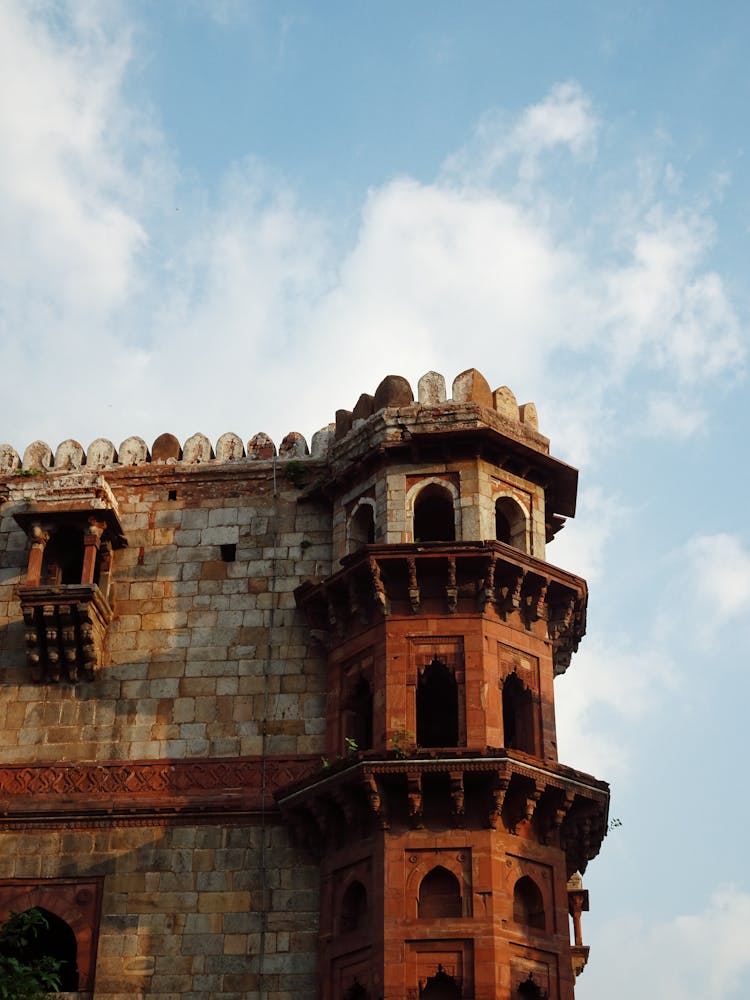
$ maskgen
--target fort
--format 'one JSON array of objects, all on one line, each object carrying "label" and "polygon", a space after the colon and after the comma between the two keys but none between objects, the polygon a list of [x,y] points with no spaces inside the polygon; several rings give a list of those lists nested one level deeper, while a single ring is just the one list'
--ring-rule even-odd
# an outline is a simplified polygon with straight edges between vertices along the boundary
[{"label": "fort", "polygon": [[565,672],[586,628],[586,581],[547,562],[546,548],[576,509],[577,471],[551,456],[533,404],[518,405],[509,388],[493,390],[473,368],[447,384],[435,371],[420,378],[416,400],[406,379],[391,375],[311,439],[290,432],[277,447],[267,435],[175,438],[108,440],[30,444],[22,454],[0,445],[0,918],[38,906],[49,920],[43,948],[63,961],[63,989],[80,1000],[241,1000],[569,1000],[588,957],[580,922],[589,900],[581,878],[607,830],[608,785],[557,760],[553,678]]}]

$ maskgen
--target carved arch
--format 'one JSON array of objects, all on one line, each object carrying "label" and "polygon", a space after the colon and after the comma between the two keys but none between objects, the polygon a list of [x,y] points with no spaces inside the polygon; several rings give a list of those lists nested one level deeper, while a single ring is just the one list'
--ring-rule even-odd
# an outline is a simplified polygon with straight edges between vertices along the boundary
[{"label": "carved arch", "polygon": [[461,917],[463,912],[463,907],[460,882],[456,875],[441,865],[436,865],[424,877],[419,885],[418,906],[418,916],[422,918]]},{"label": "carved arch", "polygon": [[502,689],[502,701],[504,744],[506,748],[517,749],[530,754],[538,754],[536,733],[535,704],[533,693],[523,682],[514,670],[504,678]]},{"label": "carved arch", "polygon": [[351,553],[368,544],[373,544],[375,540],[375,500],[369,497],[362,497],[355,504],[347,520],[347,552]]},{"label": "carved arch", "polygon": [[529,875],[524,875],[515,882],[513,894],[513,919],[515,923],[538,930],[546,931],[546,917],[542,892],[534,880]]},{"label": "carved arch", "polygon": [[435,476],[422,479],[408,490],[406,497],[407,524],[411,527],[411,542],[450,541],[461,539],[461,514],[459,490],[450,480]]},{"label": "carved arch", "polygon": [[435,656],[419,673],[417,680],[416,703],[416,739],[419,746],[428,748],[441,747],[456,747],[460,745],[461,729],[460,709],[462,701],[459,695],[459,686],[455,671]]},{"label": "carved arch", "polygon": [[521,551],[529,552],[529,517],[528,513],[515,497],[504,493],[495,500],[495,535],[496,539]]}]

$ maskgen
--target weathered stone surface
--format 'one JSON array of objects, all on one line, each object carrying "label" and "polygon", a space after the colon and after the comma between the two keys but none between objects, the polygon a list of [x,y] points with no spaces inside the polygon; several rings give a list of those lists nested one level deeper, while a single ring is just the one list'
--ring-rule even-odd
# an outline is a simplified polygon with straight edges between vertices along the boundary
[{"label": "weathered stone surface", "polygon": [[279,450],[279,456],[286,458],[300,458],[309,454],[307,443],[303,435],[295,430],[287,434],[282,441]]},{"label": "weathered stone surface", "polygon": [[536,407],[533,401],[520,406],[519,411],[521,422],[535,430],[538,430],[538,416]]},{"label": "weathered stone surface", "polygon": [[452,388],[452,397],[454,402],[471,402],[492,409],[494,404],[492,390],[483,375],[473,368],[460,373],[454,380]]},{"label": "weathered stone surface", "polygon": [[408,381],[400,375],[388,375],[381,382],[375,392],[373,408],[373,413],[385,407],[399,407],[411,405],[414,400],[412,389]]},{"label": "weathered stone surface", "polygon": [[210,442],[206,435],[199,432],[193,435],[186,440],[182,451],[182,461],[189,464],[195,464],[204,463],[210,461],[214,456],[213,450]]},{"label": "weathered stone surface", "polygon": [[374,396],[363,392],[360,396],[352,412],[353,421],[362,420],[366,420],[374,411]]},{"label": "weathered stone surface", "polygon": [[151,457],[153,462],[158,462],[165,463],[170,461],[174,462],[179,461],[181,454],[181,449],[179,441],[175,436],[169,433],[163,433],[157,437],[152,446],[151,451]]},{"label": "weathered stone surface", "polygon": [[[415,997],[440,961],[472,971],[459,993],[485,998],[518,991],[505,951],[526,940],[514,920],[514,883],[525,876],[541,880],[546,924],[528,932],[533,964],[558,1000],[572,1000],[564,853],[580,838],[595,844],[594,814],[581,807],[587,778],[563,796],[570,773],[556,763],[552,673],[583,627],[581,581],[543,563],[546,528],[571,484],[529,429],[490,410],[447,402],[441,375],[420,382],[420,404],[382,410],[331,448],[334,424],[313,436],[310,457],[296,434],[283,441],[280,462],[243,460],[242,439],[224,434],[216,444],[217,461],[193,466],[190,440],[179,463],[148,466],[148,448],[139,437],[123,442],[120,467],[111,442],[92,442],[84,468],[44,476],[0,475],[0,495],[10,501],[0,527],[0,806],[0,917],[5,892],[38,892],[49,883],[61,883],[74,913],[81,879],[103,880],[98,940],[80,927],[79,960],[95,942],[97,1000],[257,996],[301,1000],[346,995],[356,974],[348,959],[379,935],[388,945],[375,980],[356,972],[370,996]],[[79,585],[48,583],[54,604],[41,595],[43,623],[25,621],[20,596],[34,566],[53,578],[57,551],[45,514],[57,504],[64,525],[83,527],[86,565],[98,575],[97,588],[114,596],[99,673],[86,689],[81,681],[34,685],[29,670],[34,628],[38,647],[71,653],[71,605],[81,603]],[[460,693],[458,717],[444,719],[454,751],[413,752],[420,726],[421,683],[436,661],[449,667]],[[461,885],[454,916],[418,914],[421,881],[437,863]],[[534,711],[533,726],[512,753],[475,754],[472,747],[505,747],[505,681],[519,678],[509,710]],[[367,886],[367,931],[349,928],[342,904],[353,879]],[[351,746],[368,714],[367,690],[373,694],[369,748],[356,766]],[[276,450],[267,435],[255,435],[251,454],[269,460]],[[283,804],[283,794],[313,772],[306,796]],[[128,545],[110,549],[115,514]],[[321,981],[343,956],[347,975]],[[415,531],[416,515],[436,541]],[[430,715],[442,712],[433,687]],[[533,773],[523,755],[540,757]],[[431,814],[423,829],[422,798]]]},{"label": "weathered stone surface", "polygon": [[263,432],[259,432],[248,441],[247,448],[247,457],[250,459],[266,459],[274,457],[277,453],[275,444],[269,436]]},{"label": "weathered stone surface", "polygon": [[120,464],[126,466],[135,466],[143,464],[149,461],[149,455],[148,448],[145,441],[141,438],[137,436],[131,436],[123,441],[120,446],[118,454]]},{"label": "weathered stone surface", "polygon": [[245,456],[242,440],[238,435],[232,432],[226,432],[220,436],[216,444],[216,459],[220,462],[227,462],[239,460]]},{"label": "weathered stone surface", "polygon": [[72,439],[68,439],[59,444],[55,453],[54,464],[55,471],[72,470],[79,469],[84,464],[85,456],[84,449],[80,443]]},{"label": "weathered stone surface", "polygon": [[315,458],[323,458],[327,455],[335,436],[335,424],[331,423],[325,427],[315,432],[313,435],[311,443],[311,455]]},{"label": "weathered stone surface", "polygon": [[353,417],[352,412],[344,409],[338,409],[335,414],[335,438],[338,440],[346,435],[352,428]]},{"label": "weathered stone surface", "polygon": [[494,407],[496,411],[509,419],[517,421],[520,419],[519,410],[516,398],[512,391],[506,386],[502,386],[494,391],[493,395],[494,401]]},{"label": "weathered stone surface", "polygon": [[96,438],[89,446],[86,457],[86,465],[90,468],[102,468],[114,465],[117,461],[117,453],[113,443],[107,439],[101,438]]},{"label": "weathered stone surface", "polygon": [[446,385],[444,375],[431,371],[422,376],[419,380],[418,385],[418,401],[424,405],[438,405],[446,402]]},{"label": "weathered stone surface", "polygon": [[35,441],[27,447],[24,453],[23,458],[22,466],[24,470],[33,471],[46,471],[52,467],[52,453],[48,443],[41,441]]},{"label": "weathered stone surface", "polygon": [[14,448],[7,444],[0,444],[0,472],[12,472],[19,468],[20,464],[20,459]]}]

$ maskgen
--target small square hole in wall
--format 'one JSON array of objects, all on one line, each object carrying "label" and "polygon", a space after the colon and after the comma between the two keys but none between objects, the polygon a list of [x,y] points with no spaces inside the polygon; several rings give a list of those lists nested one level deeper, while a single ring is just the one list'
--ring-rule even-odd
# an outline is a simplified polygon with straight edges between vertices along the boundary
[{"label": "small square hole in wall", "polygon": [[236,559],[236,543],[226,543],[220,545],[221,559],[225,562],[234,562]]},{"label": "small square hole in wall", "polygon": [[177,499],[177,491],[174,489],[172,489],[168,491],[168,500],[171,501],[176,501]]}]

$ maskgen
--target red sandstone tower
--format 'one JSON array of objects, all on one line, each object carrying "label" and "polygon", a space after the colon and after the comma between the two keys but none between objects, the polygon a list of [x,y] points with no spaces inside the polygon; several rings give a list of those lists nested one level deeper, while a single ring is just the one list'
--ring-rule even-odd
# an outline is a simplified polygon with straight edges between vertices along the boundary
[{"label": "red sandstone tower", "polygon": [[[374,397],[362,396],[354,411],[337,413],[337,438],[329,457],[330,479],[319,487],[333,503],[334,553],[341,557],[341,570],[298,587],[297,601],[326,654],[328,667],[327,754],[314,776],[279,793],[279,805],[299,840],[317,852],[321,866],[320,938],[320,997],[327,1000],[574,1000],[574,981],[588,957],[580,935],[580,913],[589,903],[577,875],[598,852],[607,825],[608,785],[557,762],[553,677],[565,671],[585,629],[587,590],[584,580],[546,562],[545,546],[575,509],[577,472],[549,455],[549,442],[538,433],[533,403],[519,409],[507,388],[493,392],[473,369],[458,377],[449,403],[440,376],[424,376],[417,405],[404,379],[387,378]],[[574,945],[570,943],[569,912],[574,919]]]}]

